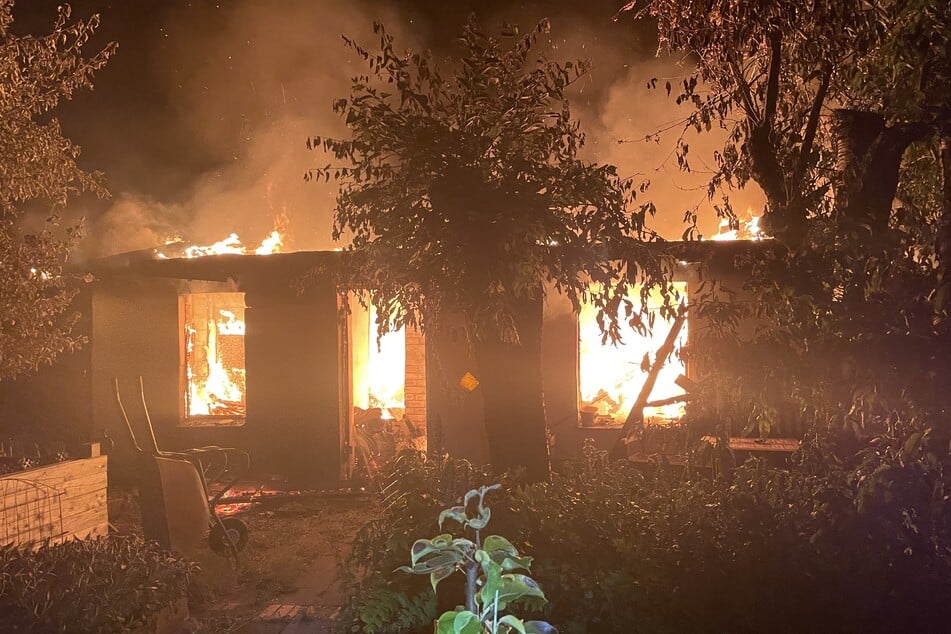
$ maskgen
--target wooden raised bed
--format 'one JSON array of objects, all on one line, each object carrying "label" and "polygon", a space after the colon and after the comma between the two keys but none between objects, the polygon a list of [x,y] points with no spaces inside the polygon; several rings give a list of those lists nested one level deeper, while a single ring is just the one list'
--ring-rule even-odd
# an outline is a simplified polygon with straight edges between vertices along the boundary
[{"label": "wooden raised bed", "polygon": [[16,543],[20,544],[39,543],[48,540],[55,544],[74,537],[80,538],[108,535],[107,486],[107,457],[99,455],[98,445],[92,445],[89,458],[74,459],[0,476],[0,544]]}]

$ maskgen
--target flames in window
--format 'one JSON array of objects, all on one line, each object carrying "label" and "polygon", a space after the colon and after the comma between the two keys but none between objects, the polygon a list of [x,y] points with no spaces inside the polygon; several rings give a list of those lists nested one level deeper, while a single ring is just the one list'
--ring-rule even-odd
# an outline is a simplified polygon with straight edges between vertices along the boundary
[{"label": "flames in window", "polygon": [[[647,306],[655,315],[653,332],[645,336],[625,324],[622,328],[622,341],[615,346],[609,342],[602,344],[602,335],[597,322],[597,309],[589,304],[583,305],[579,318],[579,375],[582,417],[589,416],[588,423],[619,424],[624,422],[646,379],[645,356],[651,364],[668,334],[671,322],[664,321],[658,314],[664,300],[659,292],[653,292]],[[649,401],[657,401],[685,393],[675,382],[678,376],[685,373],[685,362],[675,352],[661,370]],[[645,421],[662,422],[679,419],[684,414],[682,402],[655,407],[647,407],[644,411]],[[687,328],[685,323],[676,340],[676,351],[687,342]],[[628,296],[636,307],[640,305],[640,290],[635,288]],[[686,298],[686,283],[679,282],[673,285],[682,298]]]},{"label": "flames in window", "polygon": [[405,413],[406,339],[404,329],[388,333],[377,343],[377,313],[375,308],[365,309],[354,300],[351,304],[351,313],[353,340],[353,397],[355,406],[364,410],[379,408],[383,419],[402,419]]},{"label": "flames in window", "polygon": [[185,348],[184,352],[186,385],[185,394],[185,411],[187,419],[218,418],[244,418],[246,412],[245,329],[245,305],[243,293],[223,292],[185,295],[183,299]]}]

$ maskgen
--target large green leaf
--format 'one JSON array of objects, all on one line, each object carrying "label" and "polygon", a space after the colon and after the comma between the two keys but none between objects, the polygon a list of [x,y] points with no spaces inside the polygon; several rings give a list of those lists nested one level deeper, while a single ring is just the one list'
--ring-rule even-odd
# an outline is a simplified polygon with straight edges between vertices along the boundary
[{"label": "large green leaf", "polygon": [[470,611],[458,611],[444,612],[438,620],[436,630],[437,634],[483,634],[484,631],[482,625],[477,616]]},{"label": "large green leaf", "polygon": [[502,626],[507,626],[507,629],[499,629],[500,632],[517,632],[520,634],[526,634],[524,623],[519,619],[512,615],[505,615],[499,619],[497,625]]},{"label": "large green leaf", "polygon": [[530,568],[533,558],[528,556],[520,557],[517,550],[506,538],[497,535],[493,535],[486,538],[483,544],[483,548],[495,562],[499,564],[504,572],[510,572],[516,570],[530,570]]},{"label": "large green leaf", "polygon": [[[501,592],[503,588],[503,577],[501,565],[497,563],[483,550],[476,551],[476,561],[481,565],[483,576],[483,584],[481,589],[476,598],[482,605],[486,606],[492,604],[495,600],[497,592]],[[499,606],[500,610],[504,607],[504,603],[500,601]]]},{"label": "large green leaf", "polygon": [[438,569],[446,567],[453,567],[464,560],[464,554],[454,549],[447,549],[431,556],[426,559],[411,566],[401,566],[398,571],[416,574],[429,574]]},{"label": "large green leaf", "polygon": [[497,551],[501,552],[506,555],[512,557],[518,557],[518,550],[504,537],[496,535],[490,535],[483,540],[483,550],[484,550],[491,554]]},{"label": "large green leaf", "polygon": [[431,540],[425,539],[416,540],[413,545],[411,551],[411,561],[414,565],[424,557],[438,551],[443,550],[452,546],[453,540],[451,534],[442,534],[435,537]]},{"label": "large green leaf", "polygon": [[[527,597],[533,597],[545,602],[546,598],[539,585],[530,577],[522,574],[509,573],[501,575],[501,586],[498,593],[498,602],[499,610],[503,609],[509,604],[517,600]],[[494,594],[491,600],[494,600]]]}]

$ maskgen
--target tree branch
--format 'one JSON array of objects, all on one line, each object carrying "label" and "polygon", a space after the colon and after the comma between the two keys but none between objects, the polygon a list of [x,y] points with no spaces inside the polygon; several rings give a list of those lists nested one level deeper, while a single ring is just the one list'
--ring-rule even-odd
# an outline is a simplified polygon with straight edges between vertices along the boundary
[{"label": "tree branch", "polygon": [[820,83],[812,104],[806,126],[797,164],[791,184],[794,196],[801,197],[801,186],[815,140],[823,104],[828,91],[833,70],[832,62],[827,62],[824,66]]},{"label": "tree branch", "polygon": [[734,58],[729,59],[729,65],[732,71],[739,90],[741,99],[747,112],[749,117],[754,124],[758,124],[761,119],[753,101],[749,85],[744,75]]},{"label": "tree branch", "polygon": [[770,127],[775,116],[778,98],[779,84],[781,61],[781,33],[774,29],[769,32],[767,36],[770,48],[770,60],[769,71],[767,81],[767,88],[766,99],[763,118],[764,124]]}]

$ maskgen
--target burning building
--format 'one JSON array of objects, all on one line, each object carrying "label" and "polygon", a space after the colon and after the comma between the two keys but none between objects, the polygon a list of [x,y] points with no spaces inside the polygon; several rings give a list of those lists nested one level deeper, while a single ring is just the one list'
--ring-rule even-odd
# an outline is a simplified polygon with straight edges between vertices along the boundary
[{"label": "burning building", "polygon": [[[124,433],[115,403],[114,379],[133,396],[141,375],[159,446],[170,449],[207,445],[232,446],[250,451],[259,474],[280,474],[292,482],[310,486],[333,486],[350,478],[362,420],[396,421],[416,446],[442,449],[478,462],[487,460],[478,372],[460,328],[448,326],[424,338],[417,332],[396,331],[377,339],[376,311],[336,288],[333,271],[346,263],[347,253],[330,251],[274,253],[280,240],[272,236],[270,248],[244,249],[234,236],[218,244],[215,251],[186,250],[173,254],[149,250],[97,260],[88,300],[90,343],[83,355],[83,378],[76,391],[89,393],[88,430],[96,438],[105,430],[117,442],[112,465],[121,468]],[[612,444],[645,382],[645,358],[652,358],[671,329],[657,314],[651,335],[623,330],[621,345],[604,344],[593,307],[585,306],[576,314],[567,299],[552,292],[545,301],[542,347],[544,399],[555,459],[576,453],[585,437],[606,448]],[[677,301],[690,305],[699,286],[714,277],[738,289],[743,284],[734,256],[769,244],[736,241],[687,243],[675,272],[674,290]],[[659,425],[676,420],[684,413],[678,376],[696,377],[699,371],[683,353],[694,333],[703,330],[703,321],[691,316],[676,335],[675,349],[650,392],[644,419]],[[294,281],[314,269],[322,272],[300,293]],[[691,261],[708,260],[703,281]],[[662,297],[651,293],[649,307],[658,314]]]}]

